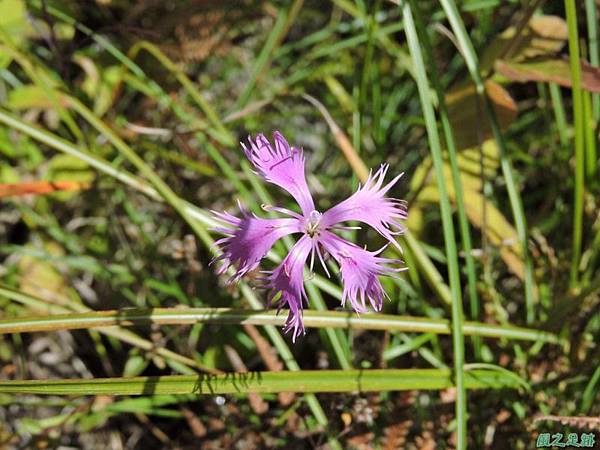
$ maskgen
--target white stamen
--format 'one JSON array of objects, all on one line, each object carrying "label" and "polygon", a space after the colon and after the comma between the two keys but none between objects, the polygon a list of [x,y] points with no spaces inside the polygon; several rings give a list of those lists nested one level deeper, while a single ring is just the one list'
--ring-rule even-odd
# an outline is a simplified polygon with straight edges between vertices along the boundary
[{"label": "white stamen", "polygon": [[324,260],[324,258],[320,250],[319,246],[317,246],[317,253],[322,266],[326,273],[328,278],[332,278],[331,277],[326,264]]},{"label": "white stamen", "polygon": [[310,266],[310,272],[313,273],[314,266],[314,262],[315,258],[314,259],[315,253],[315,247],[313,246],[312,250],[311,248]]},{"label": "white stamen", "polygon": [[306,226],[306,233],[311,237],[319,233],[319,227],[322,215],[319,211],[314,210],[309,213],[308,222]]}]

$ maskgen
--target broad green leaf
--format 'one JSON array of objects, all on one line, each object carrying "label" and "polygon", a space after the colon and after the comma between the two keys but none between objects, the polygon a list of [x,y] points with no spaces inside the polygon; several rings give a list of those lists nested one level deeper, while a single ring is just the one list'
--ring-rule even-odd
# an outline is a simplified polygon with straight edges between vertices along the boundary
[{"label": "broad green leaf", "polygon": [[[34,108],[37,109],[50,110],[55,107],[51,100],[44,89],[38,85],[26,85],[10,90],[6,104],[9,109],[20,111]],[[62,101],[61,106],[65,108],[69,106],[67,102]],[[56,94],[56,98],[61,99],[60,95]]]},{"label": "broad green leaf", "polygon": [[71,155],[59,154],[51,158],[48,164],[47,180],[56,181],[62,180],[66,181],[89,182],[93,181],[95,177],[94,171],[90,168],[88,164]]},{"label": "broad green leaf", "polygon": [[[27,37],[32,33],[32,29],[27,17],[26,13],[25,3],[21,0],[0,0],[0,27],[4,33],[8,36],[10,40],[18,46],[22,44]],[[2,36],[0,34],[0,40],[2,40]]]},{"label": "broad green leaf", "polygon": [[15,183],[19,182],[20,178],[18,171],[14,168],[8,165],[0,165],[0,183],[6,184],[9,183]]}]

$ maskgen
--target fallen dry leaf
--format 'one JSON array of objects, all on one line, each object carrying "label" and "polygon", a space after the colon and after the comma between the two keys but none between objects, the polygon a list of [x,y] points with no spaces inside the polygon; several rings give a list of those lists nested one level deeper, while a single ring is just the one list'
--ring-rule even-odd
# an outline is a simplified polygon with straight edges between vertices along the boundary
[{"label": "fallen dry leaf", "polygon": [[[497,60],[494,66],[497,73],[512,81],[519,82],[553,82],[565,87],[571,87],[572,83],[570,63],[568,59],[558,59],[549,59],[530,61],[520,63]],[[592,66],[588,63],[582,60],[581,63],[581,87],[585,90],[596,93],[600,92],[600,69]]]},{"label": "fallen dry leaf", "polygon": [[0,198],[5,197],[29,195],[31,194],[38,195],[62,191],[76,191],[90,188],[90,183],[86,183],[69,181],[37,181],[35,182],[29,182],[5,184],[0,184]]}]

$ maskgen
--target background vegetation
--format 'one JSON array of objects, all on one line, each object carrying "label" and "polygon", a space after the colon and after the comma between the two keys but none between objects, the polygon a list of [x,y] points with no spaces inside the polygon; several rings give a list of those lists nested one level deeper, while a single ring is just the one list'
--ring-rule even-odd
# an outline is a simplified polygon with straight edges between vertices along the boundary
[{"label": "background vegetation", "polygon": [[[597,147],[600,81],[596,1],[487,0],[390,2],[354,0],[310,1],[103,1],[0,0],[0,445],[4,448],[503,448],[532,448],[539,431],[582,432],[597,428],[600,348],[600,215]],[[339,307],[340,281],[318,272],[306,282],[311,308],[306,314],[307,334],[294,345],[281,332],[283,316],[263,311],[265,296],[252,278],[231,286],[208,265],[214,250],[209,209],[237,212],[236,200],[262,215],[261,203],[293,207],[291,200],[253,175],[238,143],[249,135],[276,130],[306,151],[308,183],[322,211],[350,194],[372,169],[387,161],[393,173],[406,172],[392,195],[409,201],[408,232],[401,238],[407,270],[398,280],[382,279],[389,297],[382,314],[353,315]],[[362,229],[347,236],[373,249],[383,243],[379,237]],[[292,241],[283,241],[270,255],[267,269],[281,259]],[[576,422],[537,421],[541,415],[589,417]]]}]

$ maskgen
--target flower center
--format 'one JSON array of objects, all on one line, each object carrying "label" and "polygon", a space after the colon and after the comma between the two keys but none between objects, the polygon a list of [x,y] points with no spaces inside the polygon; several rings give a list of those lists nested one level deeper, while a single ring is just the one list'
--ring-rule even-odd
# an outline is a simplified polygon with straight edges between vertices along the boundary
[{"label": "flower center", "polygon": [[305,230],[307,234],[311,237],[313,237],[319,233],[319,227],[322,215],[319,211],[313,210],[309,214],[307,221]]}]

